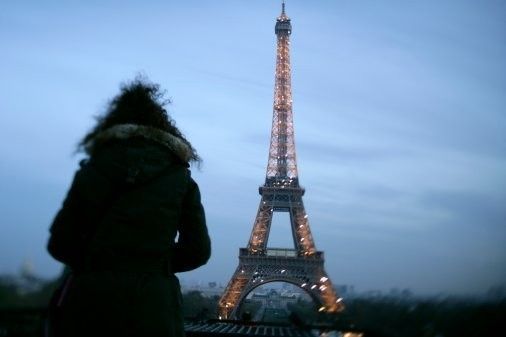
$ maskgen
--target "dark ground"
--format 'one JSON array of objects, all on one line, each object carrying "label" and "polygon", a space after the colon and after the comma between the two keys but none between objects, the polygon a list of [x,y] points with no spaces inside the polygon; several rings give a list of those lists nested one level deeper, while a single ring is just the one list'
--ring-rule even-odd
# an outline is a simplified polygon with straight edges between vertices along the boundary
[{"label": "dark ground", "polygon": [[[506,336],[506,299],[486,300],[454,298],[425,299],[384,297],[356,298],[346,300],[346,311],[334,319],[318,314],[312,304],[304,301],[288,305],[289,314],[284,321],[276,317],[276,324],[296,327],[301,330],[310,326],[326,326],[340,331],[347,330],[363,331],[365,337],[384,336],[396,337],[439,336],[451,337],[480,336]],[[42,336],[45,318],[47,314],[46,307],[52,292],[56,283],[35,279],[21,281],[8,277],[0,277],[0,336]],[[200,292],[190,292],[183,295],[185,317],[190,321],[204,321],[215,318],[218,297],[206,298]],[[249,311],[253,311],[260,306],[252,302],[244,304]],[[250,317],[254,317],[254,313],[250,312]]]}]

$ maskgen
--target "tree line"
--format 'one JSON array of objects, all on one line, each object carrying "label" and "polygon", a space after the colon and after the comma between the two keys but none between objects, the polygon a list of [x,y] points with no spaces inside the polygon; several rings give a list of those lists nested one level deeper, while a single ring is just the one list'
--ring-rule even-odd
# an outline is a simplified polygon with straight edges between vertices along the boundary
[{"label": "tree line", "polygon": [[[314,327],[326,327],[330,329],[363,331],[365,337],[383,336],[396,337],[424,337],[435,336],[456,337],[469,336],[469,337],[506,335],[504,324],[506,320],[506,301],[504,297],[483,300],[446,297],[434,299],[398,298],[385,296],[373,298],[359,297],[346,300],[346,310],[338,316],[329,316],[318,313],[313,303],[303,300],[287,305],[290,314],[285,322],[276,323],[293,325],[302,329]],[[45,281],[29,275],[16,278],[4,276],[0,276],[0,336],[40,336],[43,328],[50,297],[57,285],[57,280]],[[207,297],[197,290],[183,294],[183,309],[185,317],[189,320],[205,321],[216,318],[216,310],[219,296]],[[253,311],[261,306],[251,302],[246,304],[249,314],[243,318],[248,319],[255,316]]]}]

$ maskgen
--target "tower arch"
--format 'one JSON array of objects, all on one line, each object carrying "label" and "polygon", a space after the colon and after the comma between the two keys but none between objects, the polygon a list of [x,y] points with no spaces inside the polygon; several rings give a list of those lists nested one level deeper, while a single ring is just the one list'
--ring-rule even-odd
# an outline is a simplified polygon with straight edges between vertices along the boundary
[{"label": "tower arch", "polygon": [[252,286],[244,290],[242,298],[240,298],[238,306],[234,310],[231,315],[232,318],[242,318],[241,314],[243,313],[243,308],[249,295],[253,293],[258,289],[270,284],[279,283],[285,283],[293,285],[297,289],[303,294],[307,296],[311,301],[311,302],[316,309],[321,308],[323,304],[318,297],[314,295],[310,290],[309,292],[309,287],[301,287],[301,284],[293,281],[292,279],[279,277],[280,278],[272,278],[267,281],[262,282]]}]

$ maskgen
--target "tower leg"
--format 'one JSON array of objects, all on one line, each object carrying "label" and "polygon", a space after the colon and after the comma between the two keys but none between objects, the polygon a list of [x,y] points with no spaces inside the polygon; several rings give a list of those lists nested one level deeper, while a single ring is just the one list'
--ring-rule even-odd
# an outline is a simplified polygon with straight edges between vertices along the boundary
[{"label": "tower leg", "polygon": [[231,315],[234,309],[238,307],[239,303],[245,288],[249,281],[249,277],[245,274],[245,270],[239,265],[227,286],[224,293],[221,298],[218,305],[218,319],[232,319]]}]

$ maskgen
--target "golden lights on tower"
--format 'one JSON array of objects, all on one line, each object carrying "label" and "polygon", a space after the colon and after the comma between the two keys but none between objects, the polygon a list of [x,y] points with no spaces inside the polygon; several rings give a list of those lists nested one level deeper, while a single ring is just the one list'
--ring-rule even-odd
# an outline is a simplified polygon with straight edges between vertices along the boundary
[{"label": "golden lights on tower", "polygon": [[[281,15],[276,19],[275,31],[277,38],[275,80],[272,125],[265,184],[258,189],[262,196],[247,247],[240,248],[239,265],[228,284],[222,297],[219,302],[219,319],[229,319],[237,316],[242,301],[250,291],[260,284],[277,281],[298,284],[319,302],[319,312],[336,313],[343,310],[344,306],[325,271],[323,252],[317,252],[302,199],[304,190],[299,184],[296,158],[291,83],[290,46],[291,22],[285,11],[284,1]],[[289,212],[294,245],[292,249],[266,247],[274,211]]]}]

